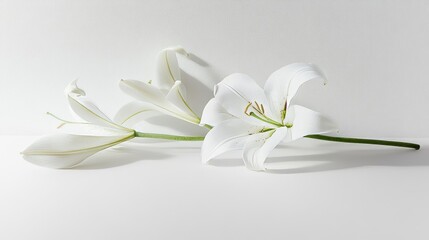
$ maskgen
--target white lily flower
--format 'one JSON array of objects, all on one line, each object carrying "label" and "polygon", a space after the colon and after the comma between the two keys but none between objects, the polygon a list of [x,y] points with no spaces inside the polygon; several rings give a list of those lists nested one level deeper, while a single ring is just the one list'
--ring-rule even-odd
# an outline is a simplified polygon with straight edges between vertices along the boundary
[{"label": "white lily flower", "polygon": [[188,56],[188,53],[181,47],[172,47],[164,49],[158,54],[156,74],[155,79],[147,83],[135,80],[121,80],[119,86],[124,92],[136,99],[145,103],[145,105],[139,108],[135,108],[136,104],[131,104],[135,107],[125,106],[120,111],[122,116],[118,118],[134,117],[142,113],[148,113],[148,110],[155,110],[160,112],[183,120],[195,124],[200,124],[200,117],[192,110],[187,100],[185,87],[181,81],[181,71],[178,63],[177,54]]},{"label": "white lily flower", "polygon": [[208,124],[215,127],[206,135],[202,148],[202,158],[204,163],[225,152],[239,149],[243,149],[243,159],[247,168],[257,171],[265,170],[264,163],[270,152],[281,142],[290,142],[311,134],[318,134],[336,131],[335,125],[328,119],[316,112],[299,105],[291,105],[291,101],[302,84],[311,80],[320,80],[325,81],[324,75],[315,65],[303,63],[296,63],[285,66],[273,73],[268,79],[263,90],[253,79],[246,75],[237,73],[228,76],[214,88],[214,96],[205,107],[201,121],[202,124]]},{"label": "white lily flower", "polygon": [[59,119],[64,123],[59,127],[63,132],[43,137],[39,139],[22,152],[24,159],[32,163],[46,167],[57,168],[68,168],[80,163],[90,156],[100,151],[131,139],[135,138],[135,131],[117,124],[108,118],[99,108],[86,98],[85,93],[82,89],[78,88],[75,81],[68,85],[65,91],[72,112],[81,120],[74,122]]}]

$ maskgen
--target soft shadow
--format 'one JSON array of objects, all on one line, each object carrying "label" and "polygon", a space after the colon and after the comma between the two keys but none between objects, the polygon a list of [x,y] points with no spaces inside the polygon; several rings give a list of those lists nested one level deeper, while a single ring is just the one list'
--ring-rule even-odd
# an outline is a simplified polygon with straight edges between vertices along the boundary
[{"label": "soft shadow", "polygon": [[181,74],[181,80],[186,87],[187,97],[189,99],[191,99],[190,104],[193,109],[197,114],[201,114],[203,109],[205,105],[213,96],[213,89],[214,85],[218,83],[221,79],[220,74],[214,67],[209,65],[206,61],[199,57],[191,53],[189,57],[180,58]]},{"label": "soft shadow", "polygon": [[237,158],[226,158],[214,159],[209,162],[209,166],[210,165],[218,167],[233,167],[244,166],[243,160],[239,157]]},{"label": "soft shadow", "polygon": [[[302,145],[296,144],[292,146],[280,146],[270,154],[274,157],[269,157],[266,162],[267,172],[275,174],[291,174],[329,171],[368,166],[410,167],[415,166],[429,166],[429,146],[424,146],[419,150],[396,148],[387,147],[387,148],[364,145],[342,144],[328,143],[314,143],[310,146],[307,144]],[[232,156],[234,157],[212,159],[208,164],[218,167],[244,167],[244,163],[240,156]]]},{"label": "soft shadow", "polygon": [[192,53],[189,54],[189,59],[201,66],[204,67],[208,67],[209,65],[208,63],[199,57]]},{"label": "soft shadow", "polygon": [[104,169],[117,167],[134,163],[135,162],[143,160],[159,160],[166,159],[170,157],[170,155],[166,154],[165,151],[159,150],[157,151],[152,148],[147,147],[135,146],[119,146],[119,147],[108,149],[93,156],[89,158],[81,164],[71,169],[80,170],[85,170]]},{"label": "soft shadow", "polygon": [[[419,150],[419,151],[404,149],[372,149],[368,150],[344,150],[336,152],[317,154],[312,154],[299,156],[281,157],[274,157],[269,159],[266,164],[268,173],[281,174],[293,174],[300,173],[319,172],[336,170],[360,167],[369,166],[383,166],[400,167],[423,166],[429,166],[428,150]],[[294,165],[307,165],[303,166],[294,167]]]},{"label": "soft shadow", "polygon": [[[203,79],[199,79],[198,77],[194,76],[187,72],[182,70],[182,81],[186,86],[188,99],[192,99],[191,103],[191,107],[198,113],[196,114],[201,114],[204,107],[207,102],[213,97],[213,86],[217,83],[213,81],[207,84],[212,87],[208,87],[203,81]],[[207,68],[207,75],[209,71]]]}]

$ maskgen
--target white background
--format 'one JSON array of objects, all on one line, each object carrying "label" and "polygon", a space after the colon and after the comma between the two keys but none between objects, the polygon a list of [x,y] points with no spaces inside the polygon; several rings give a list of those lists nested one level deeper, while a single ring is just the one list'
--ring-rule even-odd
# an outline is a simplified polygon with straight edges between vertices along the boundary
[{"label": "white background", "polygon": [[[425,240],[429,239],[429,175],[428,171],[429,127],[427,63],[429,54],[429,1],[339,1],[308,0],[304,1],[96,1],[92,0],[56,1],[39,1],[0,0],[0,135],[0,164],[0,239],[22,240],[167,239],[282,239]],[[44,114],[47,110],[64,117],[69,115],[63,89],[67,83],[77,78],[81,87],[108,113],[113,115],[120,106],[130,100],[116,86],[121,78],[148,80],[153,77],[156,53],[163,48],[179,44],[193,53],[191,59],[180,59],[186,73],[183,81],[196,82],[187,86],[198,99],[208,99],[212,85],[234,71],[250,74],[262,85],[269,74],[284,65],[297,61],[314,62],[326,71],[330,83],[323,87],[316,83],[303,86],[296,100],[329,116],[339,123],[342,135],[382,138],[415,138],[405,140],[420,143],[423,148],[418,151],[394,148],[332,143],[304,139],[285,147],[278,147],[268,158],[268,174],[246,170],[237,152],[222,156],[209,166],[201,165],[199,146],[178,144],[171,148],[161,145],[141,145],[123,144],[95,155],[74,169],[54,170],[35,166],[23,160],[19,153],[40,135],[51,131],[58,123]]]},{"label": "white background", "polygon": [[429,2],[424,0],[396,1],[337,1],[333,0],[279,1],[136,1],[100,1],[92,0],[62,1],[38,0],[32,1],[0,0],[0,134],[44,134],[57,124],[43,113],[50,111],[62,116],[67,116],[68,112],[63,90],[67,83],[77,78],[90,97],[96,101],[104,111],[113,115],[118,108],[130,99],[121,93],[116,84],[122,78],[148,80],[153,76],[156,53],[162,48],[173,45],[182,45],[208,65],[199,76],[201,81],[217,82],[227,75],[236,72],[248,73],[262,85],[270,73],[287,64],[298,61],[318,63],[330,80],[326,87],[310,84],[301,89],[298,101],[329,116],[338,123],[343,135],[398,137],[427,137],[429,133],[429,114],[426,104],[429,100],[427,69],[429,50]]}]

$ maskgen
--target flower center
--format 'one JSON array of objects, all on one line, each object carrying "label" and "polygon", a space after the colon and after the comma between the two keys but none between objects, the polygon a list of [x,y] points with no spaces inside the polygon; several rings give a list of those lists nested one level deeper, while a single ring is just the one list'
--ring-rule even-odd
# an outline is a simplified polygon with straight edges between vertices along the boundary
[{"label": "flower center", "polygon": [[[293,125],[289,123],[284,124],[274,120],[270,118],[265,114],[265,110],[263,104],[260,104],[256,101],[253,102],[248,102],[244,110],[244,113],[249,116],[253,117],[259,120],[270,124],[279,127],[283,127],[285,126],[289,128]],[[286,116],[286,111],[284,111],[284,115],[282,110],[282,112],[282,123],[284,118],[283,115]]]}]

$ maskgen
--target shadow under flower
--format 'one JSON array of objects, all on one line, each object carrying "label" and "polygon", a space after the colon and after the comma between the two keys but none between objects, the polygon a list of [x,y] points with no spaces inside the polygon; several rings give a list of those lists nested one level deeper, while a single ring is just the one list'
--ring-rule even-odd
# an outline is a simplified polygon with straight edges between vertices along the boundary
[{"label": "shadow under flower", "polygon": [[267,172],[271,173],[284,174],[303,173],[329,171],[368,166],[387,166],[396,167],[419,166],[429,166],[428,155],[427,151],[416,152],[415,150],[401,149],[395,149],[383,150],[348,150],[344,151],[320,154],[289,157],[277,157],[269,159],[267,163],[268,168]]},{"label": "shadow under flower", "polygon": [[[271,153],[272,157],[269,157],[266,162],[267,172],[275,174],[293,174],[329,171],[369,166],[383,166],[398,167],[421,166],[429,166],[429,153],[428,146],[424,146],[419,150],[406,149],[364,145],[359,145],[335,143],[324,142],[318,143],[311,147],[305,146],[309,144],[302,145],[294,144],[290,146],[280,146]],[[221,158],[210,161],[210,165],[221,167],[231,167],[244,166],[242,159],[238,157],[232,158]],[[308,142],[310,140],[303,140]]]},{"label": "shadow under flower", "polygon": [[108,149],[93,156],[88,159],[82,163],[72,168],[76,170],[87,170],[104,169],[117,167],[134,163],[134,162],[146,160],[159,160],[166,159],[170,157],[170,155],[160,151],[152,150],[148,147],[128,146],[119,146],[119,147]]}]

